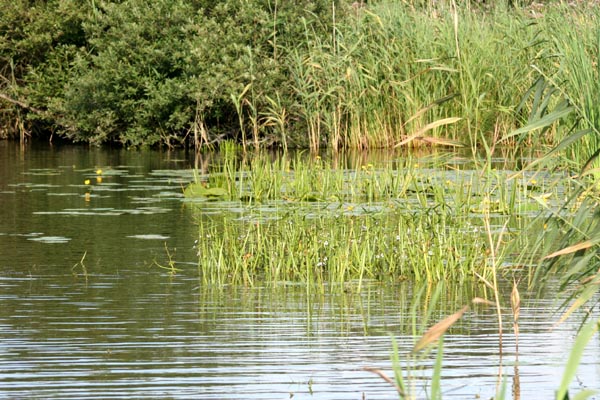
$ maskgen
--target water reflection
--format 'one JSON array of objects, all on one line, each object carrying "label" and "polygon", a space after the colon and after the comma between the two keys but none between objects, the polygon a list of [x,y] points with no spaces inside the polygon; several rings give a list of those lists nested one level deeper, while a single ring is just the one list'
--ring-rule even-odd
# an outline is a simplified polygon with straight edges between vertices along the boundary
[{"label": "water reflection", "polygon": [[[438,309],[428,310],[428,297],[435,288],[425,288],[420,301],[415,294],[419,291],[406,283],[388,284],[366,283],[360,294],[335,288],[308,287],[286,283],[266,287],[204,286],[199,282],[194,243],[198,232],[193,223],[194,211],[181,203],[181,184],[191,178],[190,166],[195,162],[184,153],[132,152],[71,147],[31,149],[22,154],[17,147],[0,141],[0,398],[123,398],[282,399],[287,398],[350,399],[388,399],[397,397],[391,386],[363,367],[377,368],[392,376],[390,357],[392,335],[398,340],[400,361],[407,361],[423,314],[430,310],[432,322],[456,311],[476,295],[484,295],[477,287],[446,288]],[[523,293],[518,361],[513,334],[505,327],[502,373],[507,377],[508,393],[520,383],[520,398],[553,398],[576,328],[568,323],[550,331],[555,320],[553,294],[537,300]],[[490,398],[495,394],[500,361],[495,311],[479,305],[452,327],[444,342],[443,398]],[[598,387],[600,348],[597,340],[590,344],[577,377],[582,386]],[[103,182],[93,188],[91,200],[86,200],[84,179],[94,178],[97,167],[103,167]],[[155,265],[169,263],[164,246],[172,252],[179,272],[172,276]],[[418,383],[431,374],[434,354],[419,363]],[[417,386],[418,398],[425,398],[428,388]],[[338,161],[341,166],[366,160]]]},{"label": "water reflection", "polygon": [[[198,287],[194,276],[178,276],[171,280],[150,274],[137,274],[128,276],[95,275],[87,283],[59,276],[3,278],[0,282],[2,288],[0,381],[3,395],[13,398],[61,398],[124,397],[147,398],[289,398],[306,398],[313,394],[316,398],[335,399],[358,398],[393,398],[395,390],[376,375],[363,370],[366,366],[379,368],[392,377],[389,360],[392,334],[398,339],[401,360],[406,359],[413,345],[412,291],[408,285],[392,286],[369,285],[362,293],[307,291],[304,287],[288,285],[266,288],[223,287]],[[495,392],[499,361],[497,326],[493,310],[479,309],[469,313],[452,329],[445,342],[443,385],[446,398],[490,398]],[[519,362],[522,398],[551,398],[569,347],[565,337],[574,337],[572,326],[548,331],[554,319],[547,314],[547,301],[531,301],[523,310]],[[594,345],[586,356],[579,379],[587,384],[597,384],[598,345]],[[513,336],[505,334],[504,372],[510,380],[516,371]],[[427,359],[422,364],[424,371],[416,376],[428,376],[434,359]],[[131,287],[133,281],[141,281],[142,289]]]}]

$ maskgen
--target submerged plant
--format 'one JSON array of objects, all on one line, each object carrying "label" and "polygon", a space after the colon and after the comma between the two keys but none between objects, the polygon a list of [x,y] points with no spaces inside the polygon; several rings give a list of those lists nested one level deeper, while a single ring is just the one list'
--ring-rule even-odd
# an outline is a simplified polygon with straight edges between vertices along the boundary
[{"label": "submerged plant", "polygon": [[166,257],[167,257],[167,261],[166,265],[160,263],[155,260],[154,259],[152,265],[157,267],[168,272],[169,276],[173,277],[175,275],[179,272],[181,272],[181,269],[176,267],[176,263],[174,259],[173,260],[173,255],[167,246],[166,241],[164,245],[164,246]]}]

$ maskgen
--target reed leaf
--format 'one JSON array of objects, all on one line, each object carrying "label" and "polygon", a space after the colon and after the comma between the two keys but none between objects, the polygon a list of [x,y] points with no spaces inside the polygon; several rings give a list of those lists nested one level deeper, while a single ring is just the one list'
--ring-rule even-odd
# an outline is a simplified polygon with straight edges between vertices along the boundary
[{"label": "reed leaf", "polygon": [[386,382],[394,387],[402,399],[405,397],[405,393],[403,389],[399,386],[389,377],[381,370],[377,368],[371,367],[363,367],[362,369],[369,372],[373,373],[379,376]]},{"label": "reed leaf", "polygon": [[407,392],[406,387],[402,373],[402,367],[399,358],[398,342],[392,336],[392,363],[394,371],[394,377],[395,379],[394,386],[401,398],[405,398]]},{"label": "reed leaf", "polygon": [[472,303],[475,304],[484,304],[490,306],[494,306],[495,304],[495,303],[489,300],[477,297],[476,297],[472,299]]},{"label": "reed leaf", "polygon": [[522,134],[527,133],[534,130],[548,127],[555,122],[571,114],[575,109],[571,106],[563,106],[558,109],[551,112],[538,120],[534,121],[523,127],[513,131],[509,133],[500,139],[500,141],[506,141],[506,140]]},{"label": "reed leaf", "polygon": [[438,346],[436,359],[432,376],[431,387],[431,400],[442,400],[441,385],[441,375],[443,355],[443,335],[438,342]]},{"label": "reed leaf", "polygon": [[420,140],[424,141],[424,142],[436,145],[439,145],[453,147],[465,147],[464,143],[454,140],[444,138],[440,138],[432,137],[424,136],[426,137],[421,137]]},{"label": "reed leaf", "polygon": [[598,391],[593,390],[589,389],[585,389],[583,390],[572,397],[572,400],[584,400],[589,398],[594,395],[598,393]]},{"label": "reed leaf", "polygon": [[557,257],[563,255],[574,253],[578,251],[587,249],[599,243],[600,243],[600,237],[595,239],[587,240],[571,246],[562,249],[545,256],[543,260]]},{"label": "reed leaf", "polygon": [[589,301],[594,295],[598,291],[598,287],[595,285],[588,285],[575,300],[567,310],[563,314],[556,324],[557,325],[563,323],[571,314]]},{"label": "reed leaf", "polygon": [[[450,94],[450,95],[442,97],[443,98],[438,99],[426,106],[420,109],[405,122],[404,125],[406,125],[424,114],[436,106],[440,105],[458,96],[457,94]],[[402,82],[405,83],[407,82]]]},{"label": "reed leaf", "polygon": [[556,395],[557,400],[562,400],[568,398],[568,388],[576,373],[586,346],[596,332],[598,331],[600,320],[595,320],[589,322],[582,327],[576,339],[568,359],[563,375],[562,380]]},{"label": "reed leaf", "polygon": [[421,137],[425,133],[429,131],[438,127],[447,125],[455,123],[463,119],[462,118],[456,117],[449,117],[432,122],[419,129],[414,133],[403,140],[399,143],[394,146],[396,148],[406,144],[416,139]]},{"label": "reed leaf", "polygon": [[600,154],[600,148],[599,148],[594,151],[594,152],[588,159],[584,164],[581,169],[580,175],[581,174],[583,174],[598,157]]},{"label": "reed leaf", "polygon": [[469,308],[468,304],[460,310],[434,325],[427,330],[415,345],[412,351],[415,353],[425,348],[437,340],[455,323],[456,323]]},{"label": "reed leaf", "polygon": [[[513,175],[513,177],[517,176],[528,170],[530,170],[534,167],[549,160],[550,156],[552,156],[560,152],[566,150],[570,146],[578,141],[585,136],[596,131],[592,130],[594,129],[589,128],[587,129],[583,129],[567,135],[562,141],[555,146],[549,151],[541,157],[537,158],[530,163],[526,165],[523,169]],[[585,171],[585,165],[581,170],[580,175]]]}]

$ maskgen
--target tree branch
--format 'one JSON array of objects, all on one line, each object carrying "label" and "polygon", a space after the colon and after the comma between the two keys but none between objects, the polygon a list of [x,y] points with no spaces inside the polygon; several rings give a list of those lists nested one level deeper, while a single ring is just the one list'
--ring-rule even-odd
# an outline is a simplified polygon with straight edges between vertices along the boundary
[{"label": "tree branch", "polygon": [[38,109],[18,100],[16,100],[2,93],[0,93],[0,99],[2,99],[8,102],[16,105],[20,107],[31,111],[40,114],[44,111]]}]

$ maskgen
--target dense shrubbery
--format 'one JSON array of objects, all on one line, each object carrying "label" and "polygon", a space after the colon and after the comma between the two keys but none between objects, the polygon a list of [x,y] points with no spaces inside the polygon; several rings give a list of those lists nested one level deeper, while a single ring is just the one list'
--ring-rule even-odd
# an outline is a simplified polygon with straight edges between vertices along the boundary
[{"label": "dense shrubbery", "polygon": [[[457,10],[450,1],[427,2],[419,1],[352,3],[348,0],[306,0],[291,2],[276,0],[192,0],[122,1],[84,0],[16,1],[0,0],[0,137],[18,133],[44,137],[52,135],[95,144],[118,143],[126,146],[195,144],[202,145],[233,138],[247,145],[362,147],[387,147],[419,136],[443,144],[463,143],[473,147],[494,145],[500,136],[514,128],[545,118],[561,100],[552,77],[574,38],[567,35],[556,39],[554,23],[573,11],[570,6],[558,4],[541,9],[523,6],[524,1],[488,2],[474,0],[456,1]],[[595,11],[586,9],[575,12],[582,38],[595,30]],[[545,91],[527,92],[543,73]],[[554,130],[535,140],[555,142]],[[530,140],[525,134],[511,139]]]},{"label": "dense shrubbery", "polygon": [[[306,45],[302,39],[307,31],[317,36],[329,35],[333,25],[331,1],[277,2],[271,0],[214,2],[185,0],[148,2],[143,0],[83,2],[72,0],[56,0],[47,2],[3,2],[8,11],[0,16],[0,56],[4,67],[0,73],[11,81],[4,82],[0,90],[11,99],[17,100],[40,112],[30,114],[30,127],[52,128],[69,139],[94,143],[119,142],[125,145],[148,145],[180,142],[195,132],[199,139],[209,143],[221,137],[238,136],[240,116],[252,116],[255,111],[271,104],[265,99],[291,98],[285,62],[288,51]],[[24,111],[16,102],[12,102],[14,113]],[[14,119],[16,115],[5,115],[4,120]]]}]

